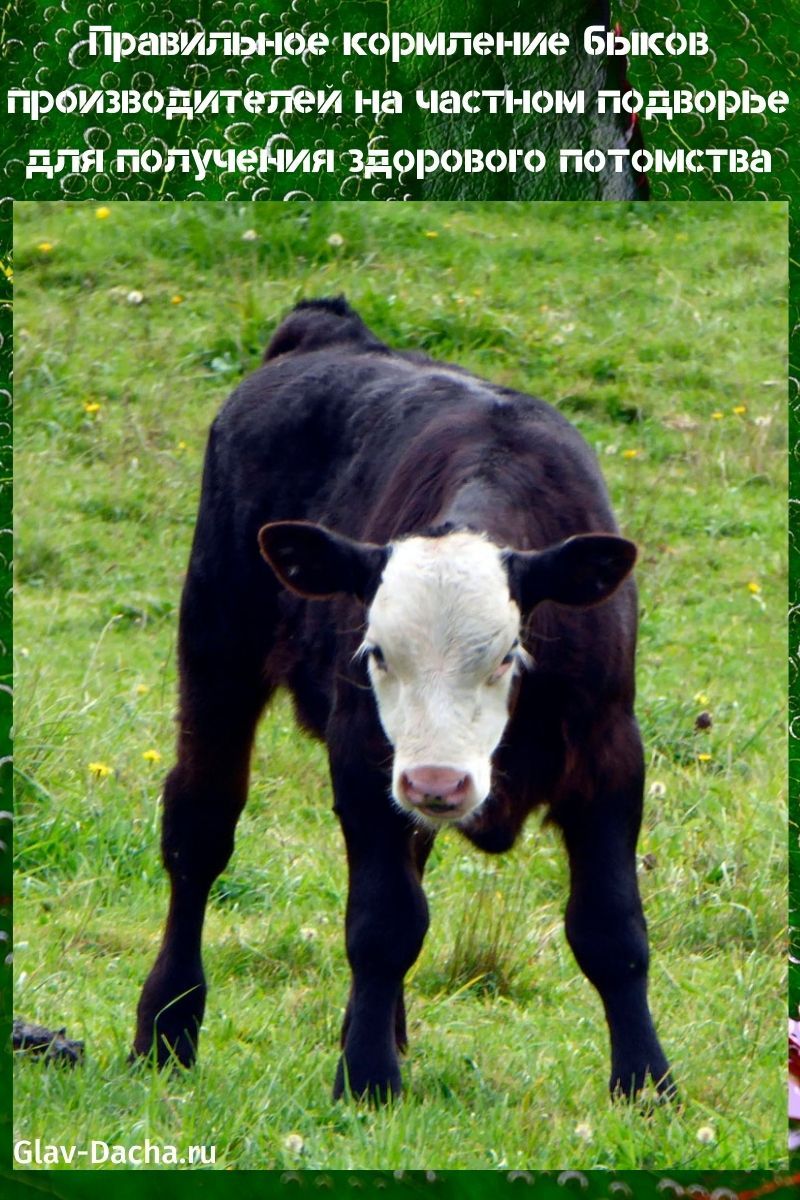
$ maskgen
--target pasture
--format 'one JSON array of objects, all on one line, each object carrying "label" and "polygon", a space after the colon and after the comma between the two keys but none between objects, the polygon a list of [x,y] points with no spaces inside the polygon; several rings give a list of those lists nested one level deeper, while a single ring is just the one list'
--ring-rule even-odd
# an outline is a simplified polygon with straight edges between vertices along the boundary
[{"label": "pasture", "polygon": [[[215,1145],[218,1169],[687,1168],[777,1167],[785,1158],[786,205],[774,204],[48,204],[15,205],[16,744],[15,1013],[86,1040],[86,1065],[66,1072],[21,1059],[15,1065],[15,1137],[83,1146],[94,1140]],[[426,876],[432,928],[407,985],[410,1041],[403,1101],[381,1111],[330,1100],[348,977],[342,933],[346,870],[322,748],[299,733],[283,698],[263,720],[235,856],[213,890],[204,940],[209,996],[198,1065],[191,1073],[132,1072],[126,1065],[138,992],[158,946],[168,890],[158,853],[159,789],[172,755],[177,607],[194,522],[206,430],[227,392],[258,363],[271,332],[296,299],[342,292],[390,345],[419,349],[555,403],[598,452],[623,533],[638,542],[641,616],[637,706],[649,766],[639,879],[651,940],[650,1004],[683,1101],[648,1114],[608,1103],[606,1029],[599,1000],[576,966],[562,933],[567,864],[556,834],[535,816],[510,856],[486,858],[451,831],[437,841]]]}]

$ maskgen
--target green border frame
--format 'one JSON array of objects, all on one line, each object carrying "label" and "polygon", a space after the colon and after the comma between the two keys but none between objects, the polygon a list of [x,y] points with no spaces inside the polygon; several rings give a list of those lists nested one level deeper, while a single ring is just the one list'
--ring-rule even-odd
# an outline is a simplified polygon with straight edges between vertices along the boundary
[{"label": "green border frame", "polygon": [[[470,1200],[503,1190],[557,1197],[573,1191],[587,1197],[677,1195],[688,1188],[695,1197],[719,1190],[740,1200],[792,1194],[800,1180],[800,1162],[793,1162],[782,1176],[764,1172],[510,1172],[383,1173],[379,1172],[240,1172],[232,1184],[222,1172],[185,1173],[178,1179],[164,1173],[34,1172],[11,1172],[10,1053],[0,1055],[0,1173],[4,1194],[26,1194],[29,1189],[66,1197],[91,1197],[112,1190],[119,1199],[201,1190],[213,1198],[234,1186],[242,1199],[289,1187],[307,1193],[318,1188],[342,1195],[378,1187],[389,1195],[419,1193]],[[739,145],[749,136],[774,153],[773,174],[758,177],[664,176],[651,180],[654,199],[788,200],[790,207],[790,361],[788,395],[790,419],[789,658],[790,692],[790,920],[793,957],[800,960],[800,657],[800,530],[795,515],[800,496],[800,180],[791,130],[798,114],[790,107],[788,119],[775,118],[756,126],[745,117],[723,123],[689,117],[647,121],[643,132],[648,147]],[[632,81],[639,90],[677,87],[783,89],[795,106],[800,98],[800,0],[626,0],[613,9],[626,30],[707,29],[713,60],[638,59],[627,66]],[[0,1045],[9,1046],[11,1008],[10,935],[11,883],[10,823],[4,814],[11,809],[11,451],[11,278],[0,272],[0,711]],[[393,28],[492,29],[563,28],[603,9],[603,1],[550,0],[547,21],[531,18],[528,7],[512,1],[503,6],[502,23],[487,0],[438,0],[425,7],[410,0],[367,0],[357,11],[359,28],[386,29],[390,14]],[[46,43],[46,33],[63,27],[67,8],[73,23],[88,14],[79,0],[66,0],[61,8],[44,0],[12,0],[0,8],[0,58],[9,87],[46,65],[58,70],[67,55],[62,42]],[[0,263],[11,262],[12,199],[64,199],[58,181],[26,187],[20,155],[24,140],[18,123],[9,122],[0,160]],[[208,0],[174,0],[170,9],[152,11],[141,26],[142,7],[127,0],[115,4],[114,28],[174,28],[192,16],[213,29],[220,10]],[[578,199],[564,188],[528,195],[510,176],[494,199]],[[378,83],[368,82],[376,64],[364,62],[363,86],[403,86],[400,70],[381,60]],[[313,19],[343,28],[340,7],[332,0],[321,0],[313,10]],[[487,198],[473,179],[450,181],[447,198]],[[800,1002],[800,961],[790,968],[789,1012],[797,1015]],[[436,77],[438,86],[465,87],[463,74],[453,62]],[[194,188],[195,199],[220,198],[212,182]],[[443,198],[433,181],[419,188],[414,198]],[[412,132],[420,146],[436,132],[422,124]],[[114,193],[112,180],[108,198],[144,199],[150,196]],[[162,181],[157,195],[169,194]],[[304,0],[294,10],[305,12]]]}]

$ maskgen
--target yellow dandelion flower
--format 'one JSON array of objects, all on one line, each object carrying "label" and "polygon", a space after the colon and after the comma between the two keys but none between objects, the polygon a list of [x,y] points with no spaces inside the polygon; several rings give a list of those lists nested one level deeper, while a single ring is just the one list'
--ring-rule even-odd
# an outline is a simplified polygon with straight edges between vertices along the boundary
[{"label": "yellow dandelion flower", "polygon": [[438,231],[432,230],[425,230],[423,235],[429,238],[436,238],[439,236]]},{"label": "yellow dandelion flower", "polygon": [[171,297],[171,304],[176,305],[183,303],[184,298],[181,294],[176,294]]},{"label": "yellow dandelion flower", "polygon": [[98,761],[88,763],[88,769],[95,778],[102,779],[107,777],[112,774],[112,767],[102,762]]},{"label": "yellow dandelion flower", "polygon": [[150,749],[142,753],[142,758],[146,761],[152,763],[157,763],[161,761],[162,757],[161,753],[156,749]]},{"label": "yellow dandelion flower", "polygon": [[705,706],[709,704],[709,698],[707,694],[702,691],[698,691],[693,698],[695,702],[701,705]]},{"label": "yellow dandelion flower", "polygon": [[139,683],[136,687],[135,691],[137,695],[144,695],[148,693],[150,689],[149,685],[143,683]]},{"label": "yellow dandelion flower", "polygon": [[622,457],[626,459],[632,459],[636,457],[640,454],[640,450],[631,448],[633,449],[627,449],[622,451]]},{"label": "yellow dandelion flower", "polygon": [[181,451],[185,451],[188,447],[187,443],[183,440],[180,440],[177,444],[177,450]]},{"label": "yellow dandelion flower", "polygon": [[13,281],[13,269],[10,264],[6,265],[4,262],[0,261],[0,270],[5,277],[9,281]]},{"label": "yellow dandelion flower", "polygon": [[92,415],[101,411],[101,403],[94,401],[88,401],[84,403],[84,411],[88,414]]},{"label": "yellow dandelion flower", "polygon": [[747,406],[743,404],[739,404],[732,408],[732,412],[737,415],[742,415],[747,412]]},{"label": "yellow dandelion flower", "polygon": [[42,253],[46,254],[51,252],[54,248],[54,244],[52,242],[44,241],[37,244],[37,249]]},{"label": "yellow dandelion flower", "polygon": [[757,595],[761,593],[761,586],[756,580],[752,580],[747,583],[748,591],[753,595]]},{"label": "yellow dandelion flower", "polygon": [[711,761],[712,755],[706,752],[702,752],[697,754],[697,761],[704,763]]},{"label": "yellow dandelion flower", "polygon": [[95,210],[95,214],[96,218],[101,220],[106,219],[111,215],[111,209],[106,206],[101,206]]},{"label": "yellow dandelion flower", "polygon": [[720,411],[714,411],[711,415],[711,420],[723,420],[724,414]]}]

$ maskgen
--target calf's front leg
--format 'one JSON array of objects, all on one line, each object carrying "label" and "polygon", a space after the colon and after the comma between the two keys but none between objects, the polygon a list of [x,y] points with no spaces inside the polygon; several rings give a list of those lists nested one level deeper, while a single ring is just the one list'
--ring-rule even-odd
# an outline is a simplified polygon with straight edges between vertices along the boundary
[{"label": "calf's front leg", "polygon": [[359,774],[332,766],[337,811],[346,843],[349,882],[345,929],[347,953],[352,973],[351,991],[342,1032],[343,1047],[334,1082],[334,1099],[346,1093],[381,1103],[402,1091],[397,1045],[405,1036],[403,978],[420,953],[429,922],[427,901],[421,884],[421,872],[412,823],[391,805],[386,781],[381,774],[370,782]]}]

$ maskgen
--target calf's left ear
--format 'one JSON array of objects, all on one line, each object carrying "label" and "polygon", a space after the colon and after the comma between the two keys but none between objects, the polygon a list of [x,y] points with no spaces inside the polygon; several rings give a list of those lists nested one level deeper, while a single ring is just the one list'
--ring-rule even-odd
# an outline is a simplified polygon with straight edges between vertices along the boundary
[{"label": "calf's left ear", "polygon": [[280,582],[288,589],[305,598],[327,598],[337,594],[352,595],[366,602],[373,597],[389,555],[388,547],[356,541],[311,522],[301,521],[282,521],[268,524],[261,528],[258,537],[261,552]]},{"label": "calf's left ear", "polygon": [[571,606],[589,606],[608,599],[630,572],[636,559],[636,546],[625,538],[609,534],[587,534],[575,536],[542,551],[509,551],[505,557],[511,593],[524,613],[541,601],[548,600]]}]

